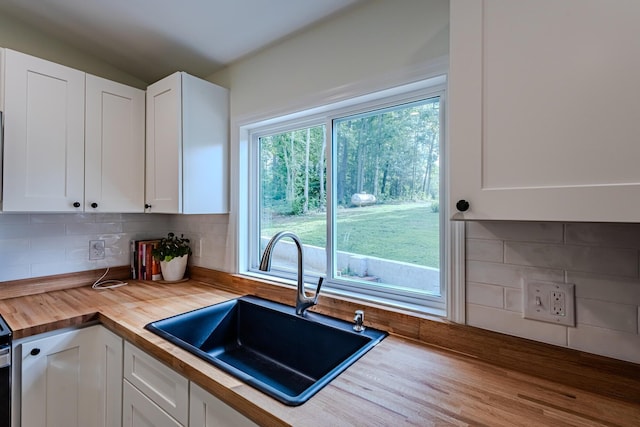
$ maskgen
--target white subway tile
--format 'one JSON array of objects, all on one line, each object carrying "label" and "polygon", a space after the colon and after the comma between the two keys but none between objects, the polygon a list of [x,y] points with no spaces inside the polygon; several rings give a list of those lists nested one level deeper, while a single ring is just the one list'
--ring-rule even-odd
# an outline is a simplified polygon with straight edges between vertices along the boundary
[{"label": "white subway tile", "polygon": [[78,262],[81,261],[89,261],[89,246],[87,241],[87,248],[74,248],[66,250],[66,261]]},{"label": "white subway tile", "polygon": [[471,260],[482,261],[499,262],[503,262],[503,242],[498,240],[472,239],[467,239],[466,244],[466,259]]},{"label": "white subway tile", "polygon": [[[93,214],[94,218],[94,221],[99,223],[104,222],[123,222],[124,220],[123,216],[126,214],[118,213],[95,213]],[[144,215],[142,214],[136,214],[139,215]]]},{"label": "white subway tile", "polygon": [[29,214],[4,213],[0,213],[0,224],[29,224]]},{"label": "white subway tile", "polygon": [[567,282],[575,284],[576,297],[581,298],[595,299],[599,300],[619,303],[640,305],[640,279],[628,279],[607,275],[569,271],[567,274]]},{"label": "white subway tile", "polygon": [[563,346],[567,346],[567,328],[563,326],[525,319],[519,314],[514,312],[472,304],[467,304],[467,324],[478,327],[515,336],[539,341],[555,345]]},{"label": "white subway tile", "polygon": [[2,257],[2,262],[3,266],[12,265],[25,265],[32,264],[34,261],[39,262],[63,262],[65,259],[65,253],[64,249],[60,250],[49,250],[32,249],[24,251],[18,251],[10,253],[4,253]]},{"label": "white subway tile", "polygon": [[467,280],[472,282],[492,284],[521,289],[524,280],[560,281],[564,281],[564,274],[563,270],[496,263],[470,260],[472,261],[467,261],[467,269],[466,274]]},{"label": "white subway tile", "polygon": [[136,234],[147,233],[147,236],[140,236],[145,238],[149,235],[156,235],[165,236],[170,230],[168,216],[166,215],[149,214],[150,219],[142,221],[127,221],[122,223],[122,232]]},{"label": "white subway tile", "polygon": [[59,224],[0,224],[0,239],[25,238],[40,238],[64,236],[65,234],[65,224]]},{"label": "white subway tile", "polygon": [[631,248],[640,249],[640,224],[625,224],[603,223],[570,223],[566,225],[566,243],[571,244],[582,244],[604,246],[623,248]]},{"label": "white subway tile", "polygon": [[638,251],[633,249],[607,248],[588,246],[542,244],[536,243],[506,242],[505,247],[505,262],[511,264],[555,268],[578,271],[600,273],[631,277],[638,277]]},{"label": "white subway tile", "polygon": [[33,277],[37,277],[83,271],[102,268],[102,263],[94,262],[90,262],[87,257],[87,261],[76,261],[52,263],[48,262],[42,263],[33,263],[31,266],[31,272]]},{"label": "white subway tile", "polygon": [[505,288],[505,301],[504,305],[507,310],[516,312],[521,313],[523,312],[523,292],[519,289]]},{"label": "white subway tile", "polygon": [[[30,265],[26,265],[13,265],[12,266],[4,265],[0,269],[0,282],[4,281],[9,281],[14,280],[25,279],[31,277]],[[0,295],[2,295],[2,284],[0,283]]]},{"label": "white subway tile", "polygon": [[614,303],[597,300],[577,298],[576,303],[576,323],[583,324],[632,333],[638,333],[637,310],[637,306],[633,305]]},{"label": "white subway tile", "polygon": [[57,237],[35,238],[35,237],[31,239],[31,247],[34,248],[50,250],[61,250],[73,248],[80,248],[86,246],[88,251],[89,239],[87,236],[65,236]]},{"label": "white subway tile", "polygon": [[123,228],[122,223],[83,223],[72,223],[66,224],[66,233],[70,235],[91,235],[108,234],[121,233]]},{"label": "white subway tile", "polygon": [[17,238],[15,239],[4,239],[0,240],[0,253],[9,253],[14,252],[27,251],[30,247],[30,241],[27,239],[23,239]]},{"label": "white subway tile", "polygon": [[230,215],[228,214],[218,214],[214,215],[208,215],[207,218],[207,222],[214,224],[222,224],[226,226],[230,223]]},{"label": "white subway tile", "polygon": [[95,218],[94,214],[88,213],[47,213],[37,214],[33,213],[29,215],[31,224],[39,224],[58,223],[65,224],[87,222],[95,222]]},{"label": "white subway tile", "polygon": [[578,350],[610,357],[636,363],[640,363],[640,335],[585,325],[580,325],[576,328],[569,328],[568,333],[568,339],[569,347]]},{"label": "white subway tile", "polygon": [[211,226],[208,232],[208,234],[210,234],[216,236],[227,237],[229,233],[229,228],[228,224],[214,223],[215,224],[211,224]]},{"label": "white subway tile", "polygon": [[467,238],[491,239],[504,240],[511,240],[529,242],[554,242],[559,243],[563,242],[563,224],[559,223],[529,222],[489,221],[484,221],[480,222],[467,222]]},{"label": "white subway tile", "polygon": [[505,288],[498,286],[471,282],[467,282],[467,302],[487,306],[498,308],[503,308],[503,301],[504,299],[503,292]]}]

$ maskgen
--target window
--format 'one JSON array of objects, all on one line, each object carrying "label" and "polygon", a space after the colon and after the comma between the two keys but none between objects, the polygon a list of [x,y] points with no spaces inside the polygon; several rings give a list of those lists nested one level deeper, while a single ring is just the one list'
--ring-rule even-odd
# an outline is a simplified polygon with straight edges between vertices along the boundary
[{"label": "window", "polygon": [[299,236],[304,248],[305,283],[315,283],[320,276],[325,277],[324,293],[330,291],[419,310],[429,309],[444,310],[445,287],[444,248],[444,216],[441,211],[444,183],[442,133],[444,91],[438,86],[392,96],[351,103],[347,106],[336,106],[254,126],[249,130],[250,190],[247,217],[247,273],[266,274],[285,279],[294,279],[297,271],[296,248],[290,239],[282,239],[275,248],[270,272],[264,273],[257,270],[264,248],[271,237],[279,231],[288,230]]}]

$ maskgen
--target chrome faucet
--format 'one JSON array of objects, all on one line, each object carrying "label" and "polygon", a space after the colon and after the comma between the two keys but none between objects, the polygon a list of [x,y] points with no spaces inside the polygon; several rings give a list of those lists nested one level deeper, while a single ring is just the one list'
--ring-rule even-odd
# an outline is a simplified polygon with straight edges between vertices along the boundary
[{"label": "chrome faucet", "polygon": [[271,261],[274,247],[279,240],[285,237],[290,237],[296,245],[298,258],[297,267],[297,284],[296,307],[295,311],[297,315],[303,316],[307,309],[317,304],[318,298],[323,281],[323,277],[320,277],[314,297],[308,297],[305,292],[304,285],[304,277],[303,248],[300,240],[298,236],[292,232],[286,231],[281,231],[272,237],[265,248],[259,267],[260,271],[269,271],[271,266]]}]

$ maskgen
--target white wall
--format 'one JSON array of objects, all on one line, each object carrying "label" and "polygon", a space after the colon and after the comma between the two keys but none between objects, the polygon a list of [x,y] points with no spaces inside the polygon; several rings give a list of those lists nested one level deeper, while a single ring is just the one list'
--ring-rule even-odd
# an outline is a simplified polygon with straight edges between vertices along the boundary
[{"label": "white wall", "polygon": [[240,61],[228,68],[209,77],[209,80],[231,89],[231,118],[236,121],[258,114],[269,112],[278,113],[297,108],[307,108],[312,104],[330,100],[358,90],[360,83],[368,81],[383,82],[389,78],[395,79],[432,60],[448,54],[449,30],[449,2],[445,0],[370,0],[333,19],[321,23],[278,44]]},{"label": "white wall", "polygon": [[95,75],[139,88],[146,88],[147,84],[141,80],[114,67],[88,53],[79,51],[44,34],[38,30],[20,21],[6,15],[0,14],[0,47],[8,48],[64,65]]}]

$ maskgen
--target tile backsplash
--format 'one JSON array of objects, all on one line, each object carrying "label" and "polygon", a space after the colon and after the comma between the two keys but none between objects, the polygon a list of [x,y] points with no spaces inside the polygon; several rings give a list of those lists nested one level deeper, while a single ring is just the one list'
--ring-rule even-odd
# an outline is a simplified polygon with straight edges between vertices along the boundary
[{"label": "tile backsplash", "polygon": [[[130,254],[129,243],[131,239],[137,239],[161,236],[165,234],[171,219],[171,215],[74,213],[64,214],[24,214],[2,213],[0,217],[0,281],[5,281],[126,265],[130,262]],[[103,260],[89,261],[89,240],[105,240],[106,256]]]},{"label": "tile backsplash", "polygon": [[[470,222],[466,224],[467,252],[467,323],[473,326],[633,362],[640,363],[640,273],[640,224],[548,223],[520,222]],[[568,327],[522,318],[522,289],[527,280],[574,283],[576,296],[576,327]]]},{"label": "tile backsplash", "polygon": [[[640,363],[640,224],[537,223],[533,222],[468,222],[467,227],[466,261],[467,265],[467,323],[473,326],[633,362]],[[229,215],[95,214],[21,214],[1,213],[0,218],[0,282],[5,281],[125,265],[129,264],[129,240],[163,236],[169,231],[184,235],[190,239],[193,252],[190,264],[232,273],[235,262],[235,238]],[[576,328],[529,320],[522,317],[522,285],[529,280],[575,283],[576,287]],[[106,259],[98,261],[88,260],[89,240],[106,240]]]},{"label": "tile backsplash", "polygon": [[192,254],[190,265],[228,272],[233,272],[235,263],[235,250],[232,244],[234,239],[233,232],[229,224],[229,215],[221,214],[217,215],[173,215],[170,223],[172,231],[177,234],[182,234],[190,239]]},{"label": "tile backsplash", "polygon": [[[2,213],[0,217],[0,282],[21,279],[126,265],[130,264],[130,251],[129,242],[134,239],[161,238],[171,231],[177,234],[183,234],[191,240],[192,256],[189,264],[230,272],[234,263],[234,251],[229,249],[229,215],[174,215],[152,214],[98,214],[94,213],[42,214],[24,214]],[[89,261],[89,240],[105,240],[106,256],[104,260]]]}]

